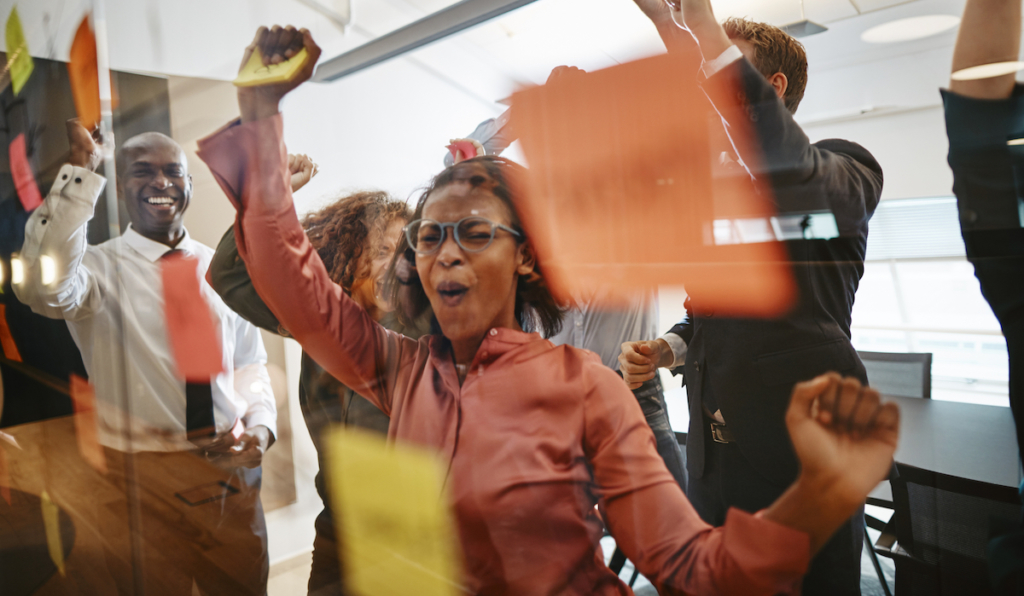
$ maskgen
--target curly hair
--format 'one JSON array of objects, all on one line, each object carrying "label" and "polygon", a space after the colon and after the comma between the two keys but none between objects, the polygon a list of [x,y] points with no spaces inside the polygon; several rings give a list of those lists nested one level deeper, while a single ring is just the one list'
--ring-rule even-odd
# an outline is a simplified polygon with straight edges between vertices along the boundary
[{"label": "curly hair", "polygon": [[[519,179],[524,175],[522,166],[507,159],[495,156],[482,156],[463,161],[446,169],[436,176],[421,194],[412,216],[412,222],[421,218],[426,201],[432,193],[451,184],[460,182],[470,184],[474,189],[487,190],[507,206],[511,215],[511,227],[521,234],[516,242],[523,243],[528,242],[527,234],[523,229],[515,203],[519,192]],[[534,275],[518,277],[514,310],[515,318],[523,330],[529,332],[540,330],[549,338],[560,331],[565,309],[559,305],[549,290],[539,263],[534,266]],[[402,282],[397,278],[396,267],[399,259],[414,260],[414,252],[403,234],[388,272],[384,290],[393,303],[398,303],[402,286],[409,286],[414,312],[423,310],[430,304],[419,279],[415,275],[407,282]],[[399,311],[399,318],[408,316]]]},{"label": "curly hair", "polygon": [[374,240],[383,235],[390,224],[396,220],[409,221],[409,208],[407,203],[394,198],[382,191],[364,191],[348,195],[313,213],[306,215],[302,220],[302,224],[313,247],[318,253],[333,281],[348,292],[356,280],[365,275],[369,265],[369,259],[364,259],[364,249]]}]

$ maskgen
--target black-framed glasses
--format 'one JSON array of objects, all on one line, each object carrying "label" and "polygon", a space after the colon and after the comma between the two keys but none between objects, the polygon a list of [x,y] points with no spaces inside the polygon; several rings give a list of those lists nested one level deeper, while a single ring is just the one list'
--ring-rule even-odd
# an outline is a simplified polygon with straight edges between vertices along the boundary
[{"label": "black-framed glasses", "polygon": [[455,222],[442,223],[428,219],[418,219],[408,224],[404,229],[408,243],[418,254],[427,255],[432,254],[438,250],[444,242],[447,228],[452,228],[456,243],[465,251],[474,253],[483,251],[491,244],[498,230],[503,230],[517,237],[522,238],[521,233],[509,227],[478,216],[470,216]]}]

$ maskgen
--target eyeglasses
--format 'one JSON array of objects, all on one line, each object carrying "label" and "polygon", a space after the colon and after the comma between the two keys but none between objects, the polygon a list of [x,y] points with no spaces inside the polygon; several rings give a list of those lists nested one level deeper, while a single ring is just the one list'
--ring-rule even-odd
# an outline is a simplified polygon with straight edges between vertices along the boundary
[{"label": "eyeglasses", "polygon": [[495,223],[485,218],[471,215],[456,222],[441,223],[428,219],[418,219],[408,224],[404,229],[408,243],[418,254],[427,255],[435,253],[445,241],[447,228],[452,228],[456,242],[464,251],[474,253],[483,251],[491,244],[498,229],[503,230],[517,237],[522,238],[521,233],[507,226]]}]

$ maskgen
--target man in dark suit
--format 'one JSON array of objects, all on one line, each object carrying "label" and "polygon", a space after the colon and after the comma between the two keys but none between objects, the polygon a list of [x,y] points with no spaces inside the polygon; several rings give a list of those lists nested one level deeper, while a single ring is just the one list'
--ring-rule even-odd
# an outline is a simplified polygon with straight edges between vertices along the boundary
[{"label": "man in dark suit", "polygon": [[[855,292],[862,275],[869,221],[881,196],[882,168],[866,149],[848,141],[832,139],[812,144],[793,118],[806,84],[807,66],[803,45],[773,26],[733,18],[721,26],[715,19],[708,0],[676,1],[674,14],[653,0],[636,0],[654,22],[671,50],[686,42],[678,36],[687,33],[671,23],[686,23],[704,58],[703,74],[713,83],[704,85],[711,100],[733,130],[740,125],[750,130],[757,155],[743,155],[743,139],[733,139],[740,152],[739,159],[754,177],[768,182],[780,215],[831,212],[839,235],[829,238],[786,240],[797,294],[793,308],[777,318],[763,320],[722,317],[697,294],[687,299],[687,317],[658,341],[624,343],[620,366],[630,387],[656,375],[656,367],[682,368],[688,392],[690,421],[687,445],[688,498],[707,522],[720,526],[730,506],[754,512],[772,503],[799,474],[797,459],[786,433],[785,416],[788,394],[794,384],[833,369],[866,382],[866,372],[850,340],[851,314]],[[803,594],[859,594],[860,558],[864,527],[862,514],[848,521],[813,560],[803,585]]]},{"label": "man in dark suit", "polygon": [[[948,160],[954,175],[953,189],[958,201],[961,229],[969,261],[973,264],[983,294],[998,319],[1006,341],[1009,360],[1009,398],[1016,425],[1020,456],[1024,460],[1024,175],[1024,145],[1019,139],[1024,138],[1024,87],[1016,82],[1014,71],[999,76],[970,80],[952,80],[949,89],[943,92],[949,148]],[[969,0],[965,8],[953,59],[953,71],[994,63],[1016,61],[1020,47],[1022,11],[1021,0]],[[990,571],[994,590],[997,594],[1024,593],[1024,524],[993,531],[994,538],[989,544]]]}]

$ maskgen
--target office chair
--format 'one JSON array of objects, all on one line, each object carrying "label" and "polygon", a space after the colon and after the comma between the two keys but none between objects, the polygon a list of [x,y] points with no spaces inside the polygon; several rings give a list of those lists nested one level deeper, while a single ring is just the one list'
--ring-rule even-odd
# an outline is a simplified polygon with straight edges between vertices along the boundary
[{"label": "office chair", "polygon": [[931,399],[931,375],[932,353],[896,353],[857,351],[867,371],[869,385],[885,395]]},{"label": "office chair", "polygon": [[943,474],[896,462],[898,477],[891,478],[895,513],[873,549],[879,554],[892,559],[896,566],[896,593],[901,596],[962,594],[983,595],[992,593],[986,556],[986,547],[992,530],[1019,519],[1021,507],[1017,489]]}]

